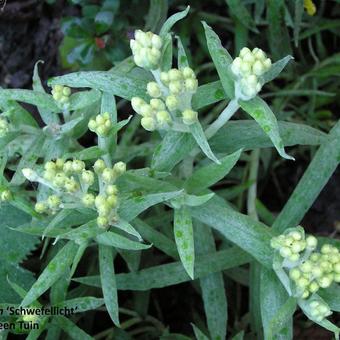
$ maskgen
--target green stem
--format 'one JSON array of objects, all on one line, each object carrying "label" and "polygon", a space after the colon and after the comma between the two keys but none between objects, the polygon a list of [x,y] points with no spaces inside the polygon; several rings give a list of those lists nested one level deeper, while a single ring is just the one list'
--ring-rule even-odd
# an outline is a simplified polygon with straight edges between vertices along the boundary
[{"label": "green stem", "polygon": [[232,99],[216,120],[206,129],[205,134],[207,138],[208,139],[209,139],[216,134],[219,129],[229,120],[238,109],[239,107],[238,103],[236,99]]},{"label": "green stem", "polygon": [[99,148],[105,152],[106,153],[102,156],[104,161],[105,162],[107,167],[111,167],[112,165],[112,160],[110,155],[108,151],[107,139],[106,137],[102,137],[98,136],[98,144]]}]

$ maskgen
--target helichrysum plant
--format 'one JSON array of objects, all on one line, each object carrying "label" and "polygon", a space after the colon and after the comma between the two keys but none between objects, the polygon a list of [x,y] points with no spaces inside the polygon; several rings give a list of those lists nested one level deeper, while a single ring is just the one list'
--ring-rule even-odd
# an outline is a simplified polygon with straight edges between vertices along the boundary
[{"label": "helichrysum plant", "polygon": [[[339,242],[305,234],[303,227],[296,227],[338,164],[340,127],[337,123],[328,136],[306,125],[278,122],[270,106],[261,97],[261,90],[281,73],[292,56],[275,61],[259,47],[243,47],[233,59],[212,28],[202,22],[208,49],[220,80],[202,85],[197,72],[189,63],[189,58],[178,36],[175,55],[171,30],[174,24],[188,14],[188,9],[169,18],[159,32],[136,30],[130,42],[131,56],[108,72],[81,72],[49,79],[50,90],[46,92],[40,81],[37,63],[33,77],[33,90],[0,90],[0,205],[0,216],[5,221],[1,229],[5,242],[14,244],[11,253],[3,251],[5,271],[0,273],[6,293],[0,295],[0,308],[11,305],[37,309],[50,306],[76,307],[81,314],[104,306],[113,323],[112,327],[97,336],[129,336],[129,326],[138,324],[138,334],[150,332],[155,338],[171,335],[165,324],[147,314],[147,306],[131,312],[131,305],[118,300],[118,290],[145,291],[195,280],[195,287],[202,297],[206,318],[193,326],[193,332],[198,339],[223,339],[235,332],[227,330],[228,308],[223,272],[235,281],[246,282],[250,287],[251,311],[247,320],[253,319],[249,329],[259,339],[290,339],[292,335],[292,317],[298,305],[309,319],[339,336],[339,329],[331,320],[332,313],[339,310],[340,255]],[[294,158],[286,153],[285,145],[323,143],[298,186],[271,228],[259,221],[256,202],[256,188],[261,148],[275,147],[279,155],[290,161]],[[19,321],[39,323],[39,330],[26,330],[30,339],[40,336],[57,339],[65,332],[72,338],[93,338],[75,324],[83,314],[68,317],[52,315],[10,316],[19,333]],[[216,184],[229,174],[247,181],[247,214],[241,213]],[[43,238],[42,257],[48,262],[36,280],[32,273],[17,265],[39,244],[39,237]],[[40,126],[31,114],[17,102],[25,102],[37,107],[44,126]],[[229,121],[241,109],[253,119]],[[149,294],[135,294],[137,306],[143,301],[148,305]],[[218,105],[209,114],[203,109],[225,99],[228,105]],[[121,114],[131,108],[125,102],[130,102],[134,116],[121,120]],[[128,272],[117,271],[117,261],[124,261]],[[94,142],[89,146],[83,146],[85,138]]]}]

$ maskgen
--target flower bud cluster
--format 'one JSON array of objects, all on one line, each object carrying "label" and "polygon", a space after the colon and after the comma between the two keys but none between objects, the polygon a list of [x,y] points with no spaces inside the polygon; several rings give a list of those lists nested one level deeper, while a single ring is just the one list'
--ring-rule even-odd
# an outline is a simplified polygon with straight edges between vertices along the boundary
[{"label": "flower bud cluster", "polygon": [[317,242],[316,238],[313,236],[309,236],[305,239],[302,231],[298,230],[294,230],[286,234],[279,235],[278,237],[274,237],[271,241],[271,247],[279,251],[280,255],[284,258],[292,262],[296,262],[299,261],[302,252],[307,248],[312,250],[316,248]]},{"label": "flower bud cluster", "polygon": [[95,119],[91,119],[88,124],[88,128],[93,132],[95,132],[98,136],[103,137],[107,136],[110,131],[112,127],[112,123],[110,115],[108,112],[104,113],[96,116]]},{"label": "flower bud cluster", "polygon": [[115,163],[112,168],[106,167],[105,163],[101,160],[97,160],[94,165],[94,169],[98,177],[100,184],[100,190],[99,194],[95,197],[86,197],[85,200],[89,200],[89,203],[94,204],[96,210],[98,214],[97,223],[100,228],[107,228],[111,224],[117,221],[118,217],[117,213],[118,203],[118,189],[114,184],[116,179],[126,171],[126,164],[122,162]]},{"label": "flower bud cluster", "polygon": [[175,121],[175,111],[180,110],[182,117],[182,122],[187,125],[194,124],[197,120],[197,112],[190,109],[187,107],[191,107],[191,98],[197,89],[197,80],[193,70],[188,67],[186,67],[181,70],[173,68],[168,72],[160,72],[160,83],[150,82],[147,85],[147,92],[152,99],[147,104],[142,98],[136,97],[132,98],[131,103],[134,110],[136,112],[142,116],[141,124],[143,128],[149,131],[153,131],[157,129],[165,129],[172,125]]},{"label": "flower bud cluster", "polygon": [[0,138],[5,136],[9,131],[9,124],[5,117],[0,117]]},{"label": "flower bud cluster", "polygon": [[267,58],[266,54],[259,48],[255,48],[251,51],[249,48],[245,47],[241,49],[239,56],[235,58],[231,65],[231,69],[233,73],[237,78],[236,87],[236,97],[239,97],[241,99],[248,100],[254,97],[261,90],[262,86],[261,80],[261,76],[270,69],[272,64],[270,58]]},{"label": "flower bud cluster", "polygon": [[289,275],[299,291],[302,292],[302,298],[306,298],[311,294],[317,292],[319,288],[327,288],[334,282],[340,283],[340,254],[338,249],[329,244],[324,244],[321,249],[321,252],[312,252],[308,258],[295,267],[290,269]]},{"label": "flower bud cluster", "polygon": [[[65,161],[60,158],[55,161],[50,161],[45,164],[43,173],[41,178],[34,170],[26,168],[22,171],[25,177],[32,181],[39,182],[47,186],[55,192],[44,201],[37,202],[34,209],[39,213],[55,213],[69,203],[75,205],[79,204],[96,210],[98,214],[97,222],[99,227],[107,227],[117,219],[118,196],[118,192],[117,188],[114,184],[115,180],[126,171],[126,164],[122,162],[118,162],[111,168],[106,166],[104,161],[100,159],[93,164],[94,172],[85,168],[85,163],[80,160],[72,160]],[[95,174],[97,175],[99,183],[99,191],[98,195],[88,190],[95,183]]]},{"label": "flower bud cluster", "polygon": [[332,312],[327,304],[324,303],[320,301],[314,300],[312,301],[311,301],[309,305],[311,310],[311,315],[316,321],[320,322],[332,314]]},{"label": "flower bud cluster", "polygon": [[161,99],[155,98],[151,99],[149,104],[145,102],[142,98],[137,97],[133,97],[131,101],[132,106],[134,111],[142,116],[141,124],[144,129],[148,131],[153,131],[157,129],[163,129],[169,126],[172,122],[172,118],[169,112],[168,112],[164,103]]},{"label": "flower bud cluster", "polygon": [[298,296],[304,299],[308,298],[312,294],[316,293],[321,288],[328,288],[334,282],[340,283],[340,253],[337,248],[329,244],[324,244],[321,248],[320,252],[316,251],[317,245],[317,239],[311,235],[305,237],[303,230],[297,229],[273,238],[270,245],[279,252],[280,256],[284,258],[283,266],[288,268],[289,272],[289,276],[296,288]]},{"label": "flower bud cluster", "polygon": [[1,190],[0,191],[0,202],[6,202],[12,199],[12,195],[10,191],[11,190],[5,189]]},{"label": "flower bud cluster", "polygon": [[147,69],[153,70],[158,68],[161,56],[162,41],[161,37],[151,32],[144,32],[140,30],[135,30],[135,39],[130,39],[130,47],[132,51],[134,59],[135,64],[140,67]]},{"label": "flower bud cluster", "polygon": [[52,87],[52,95],[55,101],[63,105],[67,104],[69,102],[69,98],[71,94],[71,90],[69,87],[60,85],[56,85]]}]

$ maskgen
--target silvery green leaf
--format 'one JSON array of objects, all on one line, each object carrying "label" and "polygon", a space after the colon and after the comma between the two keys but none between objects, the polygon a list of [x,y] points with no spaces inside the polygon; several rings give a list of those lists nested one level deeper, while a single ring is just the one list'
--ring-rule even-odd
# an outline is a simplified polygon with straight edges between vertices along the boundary
[{"label": "silvery green leaf", "polygon": [[201,195],[201,196],[185,194],[183,200],[183,204],[189,206],[199,206],[206,203],[208,201],[216,194],[213,193],[208,193],[210,194]]},{"label": "silvery green leaf", "polygon": [[178,209],[174,209],[174,232],[175,240],[180,258],[183,265],[186,271],[191,278],[194,279],[194,268],[195,256],[194,243],[193,230],[192,219],[189,211],[184,205]]},{"label": "silvery green leaf", "polygon": [[295,59],[291,56],[289,55],[285,57],[274,63],[271,67],[267,72],[263,74],[262,78],[264,82],[265,83],[269,82],[276,78],[282,71],[289,62],[290,60]]},{"label": "silvery green leaf", "polygon": [[249,115],[253,117],[272,141],[275,147],[279,153],[282,157],[287,159],[294,160],[294,158],[286,154],[282,140],[279,131],[277,119],[272,111],[265,101],[263,101],[260,97],[256,97],[247,101],[240,100],[239,103],[242,109],[246,111]]},{"label": "silvery green leaf", "polygon": [[113,226],[120,229],[131,235],[132,235],[138,238],[139,241],[143,241],[141,236],[135,228],[128,222],[122,219],[120,219],[112,225],[115,225]]},{"label": "silvery green leaf", "polygon": [[184,18],[188,14],[190,7],[191,6],[186,6],[188,7],[184,10],[180,12],[174,14],[167,19],[163,25],[160,31],[159,35],[163,38],[168,34],[173,26],[174,26],[176,22]]},{"label": "silvery green leaf", "polygon": [[69,105],[68,109],[73,111],[74,110],[79,110],[83,109],[88,106],[92,105],[100,100],[101,95],[100,91],[93,89],[95,90],[86,91],[82,91],[76,92],[70,96],[69,101]]},{"label": "silvery green leaf", "polygon": [[202,127],[199,122],[197,122],[188,126],[192,135],[196,141],[196,142],[206,156],[213,161],[218,164],[220,164],[220,162],[216,157],[212,151],[202,128]]},{"label": "silvery green leaf", "polygon": [[113,250],[112,247],[100,244],[98,248],[99,248],[99,261],[100,275],[103,294],[106,307],[109,314],[112,320],[116,326],[119,326],[119,312],[117,291],[116,278],[115,278]]},{"label": "silvery green leaf", "polygon": [[183,45],[180,37],[178,36],[176,36],[177,41],[178,55],[178,68],[181,69],[185,67],[189,67],[188,57],[187,56]]},{"label": "silvery green leaf", "polygon": [[152,246],[134,241],[133,241],[116,233],[109,231],[99,235],[95,238],[98,243],[103,244],[108,246],[112,246],[117,248],[131,250],[139,250],[148,249]]}]

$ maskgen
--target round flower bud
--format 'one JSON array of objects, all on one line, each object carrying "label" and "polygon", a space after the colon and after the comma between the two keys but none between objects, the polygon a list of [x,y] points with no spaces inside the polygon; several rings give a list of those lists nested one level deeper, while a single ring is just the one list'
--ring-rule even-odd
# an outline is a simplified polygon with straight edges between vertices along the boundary
[{"label": "round flower bud", "polygon": [[328,254],[332,252],[332,246],[329,244],[324,244],[321,248],[321,253],[324,254]]},{"label": "round flower bud", "polygon": [[198,86],[198,82],[197,79],[186,79],[185,82],[185,86],[188,91],[192,92],[196,92]]},{"label": "round flower bud", "polygon": [[313,267],[312,268],[312,264],[310,260],[309,262],[308,260],[306,261],[300,265],[300,268],[303,273],[309,273],[311,272]]},{"label": "round flower bud", "polygon": [[66,179],[64,186],[65,190],[70,193],[74,193],[78,191],[79,190],[79,186],[77,182],[72,178],[70,179]]},{"label": "round flower bud", "polygon": [[334,264],[333,269],[335,273],[340,274],[340,262],[338,262]]},{"label": "round flower bud", "polygon": [[151,105],[145,104],[141,107],[140,114],[144,117],[151,117],[153,113],[153,109],[152,109]]},{"label": "round flower bud", "polygon": [[83,170],[82,173],[82,180],[83,180],[85,184],[90,185],[92,185],[94,182],[94,175],[92,171],[88,170]]},{"label": "round flower bud", "polygon": [[57,159],[56,159],[55,163],[56,167],[58,170],[62,170],[65,162],[64,161],[63,159],[59,158]]},{"label": "round flower bud", "polygon": [[116,195],[109,195],[107,198],[107,204],[111,207],[116,207],[117,205],[118,200]]},{"label": "round flower bud", "polygon": [[165,110],[157,112],[156,117],[158,124],[162,126],[169,124],[171,121],[171,117],[169,113],[166,111]]},{"label": "round flower bud", "polygon": [[58,93],[59,91],[59,93],[62,92],[64,87],[63,86],[58,84],[59,85],[55,85],[52,87],[52,91],[56,92]]},{"label": "round flower bud", "polygon": [[67,178],[64,173],[57,173],[55,176],[54,181],[53,179],[53,184],[58,187],[63,187]]},{"label": "round flower bud", "polygon": [[171,111],[175,111],[173,110],[177,109],[178,105],[178,101],[176,97],[173,95],[171,95],[166,98],[166,104],[167,108]]},{"label": "round flower bud", "polygon": [[175,94],[175,95],[180,93],[182,89],[182,86],[180,82],[178,81],[171,81],[168,86],[169,87],[169,91],[173,94]]},{"label": "round flower bud", "polygon": [[317,240],[314,236],[310,235],[306,237],[306,244],[309,249],[315,249],[317,246]]},{"label": "round flower bud", "polygon": [[285,258],[291,256],[292,254],[292,253],[290,249],[291,248],[286,247],[282,247],[279,251],[281,256]]},{"label": "round flower bud", "polygon": [[73,171],[73,162],[71,161],[66,161],[63,167],[63,171],[66,173],[72,173]]},{"label": "round flower bud", "polygon": [[156,128],[156,123],[154,119],[155,118],[149,117],[143,117],[141,120],[141,124],[144,129],[148,131],[154,131]]},{"label": "round flower bud", "polygon": [[113,170],[114,169],[106,168],[105,168],[102,173],[102,177],[103,181],[107,183],[111,183],[115,180],[116,176]]},{"label": "round flower bud", "polygon": [[260,76],[265,72],[265,68],[261,61],[257,60],[257,62],[256,60],[252,67],[252,70],[255,75]]},{"label": "round flower bud", "polygon": [[314,253],[311,254],[309,258],[311,261],[316,262],[320,259],[320,254],[314,252]]},{"label": "round flower bud", "polygon": [[292,280],[296,281],[297,280],[301,277],[301,273],[299,269],[297,268],[292,268],[289,272],[289,276]]},{"label": "round flower bud", "polygon": [[105,230],[108,226],[109,222],[107,217],[103,216],[99,216],[97,219],[97,223],[100,228],[105,228]]},{"label": "round flower bud", "polygon": [[92,131],[95,132],[95,131],[97,128],[97,124],[95,120],[93,119],[91,119],[88,124],[88,128]]},{"label": "round flower bud", "polygon": [[12,199],[12,195],[10,191],[6,189],[7,190],[2,191],[0,197],[1,201],[6,202],[4,201],[8,201]]},{"label": "round flower bud", "polygon": [[163,110],[165,109],[165,105],[162,100],[153,98],[153,99],[150,100],[150,104],[153,109],[157,111],[159,110]]},{"label": "round flower bud", "polygon": [[320,287],[323,288],[327,288],[331,285],[332,281],[332,279],[327,275],[328,276],[323,276],[319,278],[318,279],[317,281]]},{"label": "round flower bud", "polygon": [[160,50],[162,46],[162,41],[161,37],[155,34],[154,33],[151,39],[152,46],[157,49]]},{"label": "round flower bud", "polygon": [[97,211],[99,216],[108,216],[110,212],[110,207],[108,203],[106,201],[105,204],[101,205],[98,208],[97,206]]},{"label": "round flower bud", "polygon": [[46,162],[44,166],[45,170],[56,170],[56,164],[54,162],[50,161]]},{"label": "round flower bud", "polygon": [[72,168],[74,172],[79,173],[83,170],[85,169],[85,163],[82,161],[78,160],[74,160],[72,163]]},{"label": "round flower bud", "polygon": [[161,72],[160,77],[160,78],[163,83],[163,84],[167,85],[169,82],[170,81],[169,76],[167,72]]},{"label": "round flower bud", "polygon": [[94,195],[89,193],[85,194],[82,198],[82,202],[86,207],[90,207],[94,205],[95,199]]},{"label": "round flower bud", "polygon": [[47,202],[48,206],[52,209],[54,209],[58,208],[61,203],[61,201],[59,197],[55,195],[52,195],[48,197]]},{"label": "round flower bud", "polygon": [[312,273],[313,277],[318,278],[322,276],[323,274],[323,270],[319,267],[314,265],[312,269]]},{"label": "round flower bud", "polygon": [[37,202],[35,205],[35,211],[40,214],[43,213],[45,213],[48,209],[48,208],[45,202]]},{"label": "round flower bud", "polygon": [[250,49],[246,47],[243,47],[240,51],[239,55],[243,58],[245,55],[251,53]]},{"label": "round flower bud", "polygon": [[172,69],[168,72],[168,74],[170,81],[177,81],[182,79],[182,73],[177,69],[174,68]]},{"label": "round flower bud", "polygon": [[104,196],[102,195],[97,195],[95,198],[95,205],[97,209],[101,206],[106,204],[106,200]]},{"label": "round flower bud", "polygon": [[250,53],[246,53],[242,58],[242,61],[245,62],[247,62],[251,64],[255,62],[255,58],[251,51],[248,52]]},{"label": "round flower bud", "polygon": [[252,51],[254,56],[255,56],[255,58],[261,61],[264,61],[266,59],[266,55],[265,54],[262,50],[257,48],[257,50],[253,49],[255,50]]},{"label": "round flower bud", "polygon": [[115,164],[114,165],[113,169],[116,175],[119,176],[126,172],[126,165],[125,163],[120,161]]},{"label": "round flower bud", "polygon": [[240,72],[240,68],[242,63],[242,59],[240,57],[236,57],[233,61],[231,67],[232,72],[237,76],[238,76]]},{"label": "round flower bud", "polygon": [[300,277],[296,282],[296,285],[300,288],[304,288],[308,286],[309,282],[309,280],[308,279],[304,277]]},{"label": "round flower bud", "polygon": [[70,96],[71,94],[71,89],[70,88],[65,86],[62,91],[62,94],[65,96]]},{"label": "round flower bud", "polygon": [[94,164],[93,169],[94,167],[94,171],[98,174],[102,173],[103,171],[106,167],[105,163],[102,159],[98,159]]},{"label": "round flower bud", "polygon": [[288,257],[288,259],[292,262],[296,262],[300,259],[300,255],[296,253],[293,254]]},{"label": "round flower bud", "polygon": [[118,189],[116,185],[108,185],[106,188],[106,194],[109,195],[117,195],[118,193]]},{"label": "round flower bud", "polygon": [[159,86],[156,82],[149,82],[147,85],[147,90],[148,94],[152,97],[157,98],[161,96],[161,90]]},{"label": "round flower bud", "polygon": [[264,66],[266,71],[268,71],[271,67],[272,64],[271,59],[268,58],[264,60],[263,63]]},{"label": "round flower bud", "polygon": [[56,175],[55,171],[51,170],[48,170],[44,171],[43,175],[44,179],[46,179],[48,181],[53,181],[53,179],[54,179]]},{"label": "round flower bud", "polygon": [[305,290],[302,295],[301,298],[303,299],[307,299],[309,295],[310,295],[308,290]]},{"label": "round flower bud", "polygon": [[184,78],[195,78],[195,74],[193,70],[189,67],[184,67],[181,71]]},{"label": "round flower bud", "polygon": [[314,282],[311,282],[309,286],[308,285],[309,292],[313,294],[314,293],[318,291],[319,287],[318,283],[316,281],[312,281]]},{"label": "round flower bud", "polygon": [[242,75],[246,75],[251,73],[251,64],[246,62],[242,62],[240,66],[240,70]]},{"label": "round flower bud", "polygon": [[190,125],[196,123],[198,119],[198,113],[195,111],[188,109],[184,111],[183,110],[182,115],[183,123],[187,125]]},{"label": "round flower bud", "polygon": [[137,97],[133,97],[131,100],[131,103],[133,110],[139,114],[140,114],[141,107],[146,104],[144,100],[141,98]]}]

